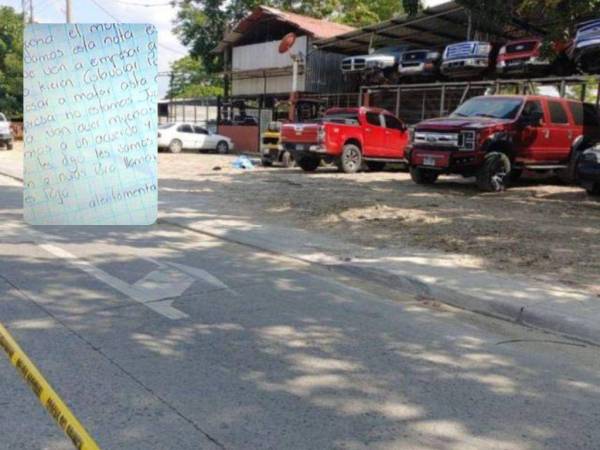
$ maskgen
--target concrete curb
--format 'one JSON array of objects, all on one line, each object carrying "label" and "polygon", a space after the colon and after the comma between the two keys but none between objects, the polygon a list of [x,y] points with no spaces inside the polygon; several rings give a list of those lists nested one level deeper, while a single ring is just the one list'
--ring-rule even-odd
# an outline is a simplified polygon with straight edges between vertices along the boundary
[{"label": "concrete curb", "polygon": [[342,271],[373,281],[383,282],[388,286],[414,295],[428,297],[461,309],[494,317],[537,328],[562,335],[591,344],[600,346],[600,327],[591,327],[587,324],[577,319],[530,306],[498,300],[481,299],[438,284],[426,283],[414,277],[396,274],[375,269],[369,269],[358,266],[345,265],[339,267]]},{"label": "concrete curb", "polygon": [[596,328],[574,317],[569,317],[548,310],[541,305],[526,305],[517,300],[509,301],[477,297],[445,286],[441,283],[429,283],[413,276],[403,275],[376,268],[371,268],[349,263],[334,263],[306,257],[293,253],[284,251],[260,238],[253,239],[251,232],[241,232],[237,230],[216,230],[204,223],[202,228],[165,219],[159,219],[159,223],[175,226],[240,245],[294,259],[310,264],[317,264],[344,275],[350,275],[370,282],[374,281],[386,286],[412,295],[428,297],[457,308],[536,328],[590,344],[600,346],[600,320]]},{"label": "concrete curb", "polygon": [[[286,251],[287,246],[272,240],[268,240],[258,235],[254,236],[251,231],[211,227],[209,224],[203,223],[202,227],[161,218],[157,222],[179,227],[226,241],[294,259],[310,264],[318,264],[344,275],[348,275],[384,285],[412,295],[428,297],[449,305],[473,312],[478,313],[556,333],[591,344],[600,346],[600,319],[597,326],[592,326],[577,317],[555,312],[542,303],[524,304],[517,299],[510,301],[498,299],[477,297],[446,286],[439,282],[431,283],[414,276],[399,274],[379,268],[373,268],[356,264],[331,262],[340,260],[336,255],[326,255],[327,257],[309,257]],[[0,169],[0,174],[22,183],[22,178]]]}]

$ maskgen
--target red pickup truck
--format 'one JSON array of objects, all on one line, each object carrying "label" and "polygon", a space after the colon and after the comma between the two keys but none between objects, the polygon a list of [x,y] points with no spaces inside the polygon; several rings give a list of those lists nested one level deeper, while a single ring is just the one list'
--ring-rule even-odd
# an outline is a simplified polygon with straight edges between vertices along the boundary
[{"label": "red pickup truck", "polygon": [[388,111],[376,108],[360,107],[362,108],[336,108],[328,110],[323,118],[313,123],[299,123],[283,124],[281,132],[282,146],[293,155],[298,165],[305,171],[315,171],[322,161],[336,163],[339,169],[346,173],[356,173],[365,165],[372,170],[382,170],[386,163],[405,162],[405,149],[408,145],[409,135],[406,127],[401,121]]},{"label": "red pickup truck", "polygon": [[577,163],[583,151],[600,140],[600,118],[595,105],[555,97],[537,96],[483,96],[470,99],[448,117],[424,121],[416,125],[411,148],[408,155],[412,179],[419,184],[433,184],[441,174],[458,174],[467,177],[475,176],[480,189],[487,191],[502,191],[508,182],[519,177],[524,169],[532,171],[556,171],[565,181],[574,182]]}]

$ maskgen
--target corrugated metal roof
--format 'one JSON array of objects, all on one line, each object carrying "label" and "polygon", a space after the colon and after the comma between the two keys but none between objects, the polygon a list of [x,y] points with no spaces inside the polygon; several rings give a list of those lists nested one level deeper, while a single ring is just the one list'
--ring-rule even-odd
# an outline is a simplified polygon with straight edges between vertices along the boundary
[{"label": "corrugated metal roof", "polygon": [[238,23],[233,30],[225,34],[223,39],[214,51],[216,53],[223,52],[228,45],[233,45],[250,29],[258,22],[265,19],[275,19],[292,25],[300,29],[312,37],[319,39],[328,39],[340,35],[351,32],[356,30],[356,28],[346,25],[284,11],[274,8],[266,6],[258,6],[247,16]]}]

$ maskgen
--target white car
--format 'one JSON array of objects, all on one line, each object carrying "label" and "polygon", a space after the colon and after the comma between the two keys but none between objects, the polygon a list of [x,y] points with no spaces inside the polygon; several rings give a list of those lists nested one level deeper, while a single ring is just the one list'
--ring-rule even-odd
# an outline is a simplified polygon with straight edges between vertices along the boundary
[{"label": "white car", "polygon": [[10,126],[10,122],[9,122],[4,114],[0,112],[0,147],[5,145],[7,149],[10,150],[13,148],[13,138]]},{"label": "white car", "polygon": [[196,150],[215,150],[221,154],[226,154],[234,148],[232,140],[228,137],[213,133],[202,127],[192,123],[178,122],[162,124],[158,128],[158,147],[167,149],[173,153],[178,153],[185,149]]}]

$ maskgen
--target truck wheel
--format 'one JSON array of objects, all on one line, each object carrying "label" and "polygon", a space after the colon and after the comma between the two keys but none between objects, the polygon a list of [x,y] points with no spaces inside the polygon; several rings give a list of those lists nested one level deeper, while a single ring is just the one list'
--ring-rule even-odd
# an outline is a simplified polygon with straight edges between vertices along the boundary
[{"label": "truck wheel", "polygon": [[286,168],[291,168],[295,167],[296,163],[292,155],[289,151],[284,151],[282,155],[281,160],[282,165]]},{"label": "truck wheel", "polygon": [[559,170],[557,173],[558,176],[561,181],[566,184],[573,184],[576,180],[576,167],[579,160],[581,156],[581,151],[575,151],[575,150],[571,152],[567,168]]},{"label": "truck wheel", "polygon": [[10,141],[6,144],[7,150],[12,150],[13,148],[13,143],[14,142]]},{"label": "truck wheel", "polygon": [[503,153],[494,152],[486,155],[483,165],[477,173],[477,185],[481,190],[489,192],[500,192],[505,190],[508,179],[508,176],[511,171],[511,162],[507,155]]},{"label": "truck wheel", "polygon": [[344,147],[338,163],[338,168],[345,173],[351,174],[357,172],[361,169],[363,161],[362,155],[361,151],[359,147],[353,144],[348,144],[344,146]]},{"label": "truck wheel", "polygon": [[439,174],[438,172],[431,170],[414,167],[411,167],[410,170],[411,179],[417,184],[422,185],[426,185],[433,184],[437,181]]},{"label": "truck wheel", "polygon": [[265,158],[261,158],[261,165],[265,167],[271,167],[273,164],[271,160]]},{"label": "truck wheel", "polygon": [[508,181],[512,183],[517,181],[521,178],[523,173],[523,169],[517,169],[513,168],[508,175]]},{"label": "truck wheel", "polygon": [[375,161],[367,161],[366,164],[369,170],[374,172],[381,171],[385,168],[386,164],[385,162]]},{"label": "truck wheel", "polygon": [[587,193],[590,195],[596,196],[600,196],[600,183],[596,183],[591,186],[592,187],[586,188]]},{"label": "truck wheel", "polygon": [[169,151],[172,153],[179,153],[182,151],[183,147],[181,140],[175,139],[169,144]]},{"label": "truck wheel", "polygon": [[316,158],[315,158],[306,157],[299,160],[298,163],[301,169],[307,172],[312,172],[316,171],[320,164],[320,159]]}]

